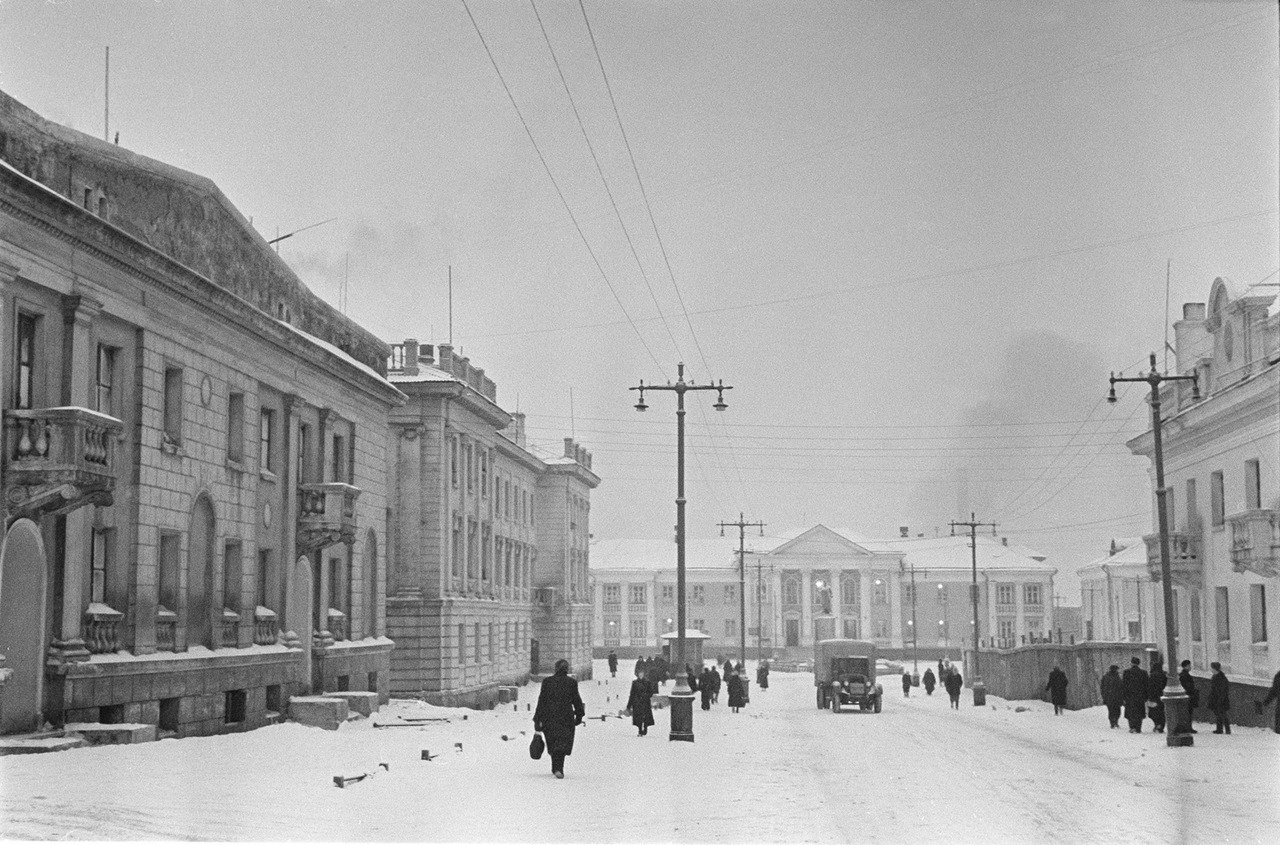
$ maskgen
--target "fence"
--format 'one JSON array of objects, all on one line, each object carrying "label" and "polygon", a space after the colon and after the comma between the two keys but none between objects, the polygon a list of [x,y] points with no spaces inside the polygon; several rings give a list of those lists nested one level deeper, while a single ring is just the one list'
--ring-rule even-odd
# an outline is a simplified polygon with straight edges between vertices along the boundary
[{"label": "fence", "polygon": [[[1146,653],[1154,645],[1147,643],[1090,642],[1071,644],[1042,642],[1008,649],[980,648],[980,675],[989,694],[1011,700],[1039,699],[1047,700],[1045,689],[1050,671],[1057,665],[1068,677],[1067,708],[1074,710],[1101,705],[1100,681],[1110,665],[1118,665],[1122,671],[1130,666],[1131,657],[1142,658],[1143,668],[1149,668]],[[972,680],[972,650],[965,650],[965,683]]]}]

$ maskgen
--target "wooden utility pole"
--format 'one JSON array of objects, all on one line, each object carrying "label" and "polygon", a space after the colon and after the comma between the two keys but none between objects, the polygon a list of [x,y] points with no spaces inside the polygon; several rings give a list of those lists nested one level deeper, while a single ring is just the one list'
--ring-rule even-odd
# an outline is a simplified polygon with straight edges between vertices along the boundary
[{"label": "wooden utility pole", "polygon": [[746,645],[745,573],[745,528],[750,527],[757,527],[763,537],[764,522],[746,522],[741,512],[737,522],[719,522],[721,537],[725,536],[724,529],[728,527],[737,527],[739,531],[739,570],[740,582],[739,587],[740,609],[740,645],[739,660],[745,661]]}]

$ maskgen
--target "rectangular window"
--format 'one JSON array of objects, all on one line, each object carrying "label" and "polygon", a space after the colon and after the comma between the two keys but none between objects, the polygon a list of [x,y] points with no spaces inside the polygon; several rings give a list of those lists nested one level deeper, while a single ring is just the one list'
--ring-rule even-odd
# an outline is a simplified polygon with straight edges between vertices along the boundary
[{"label": "rectangular window", "polygon": [[229,396],[228,406],[226,447],[228,460],[239,462],[243,461],[244,423],[245,397],[243,393],[233,392]]},{"label": "rectangular window", "polygon": [[457,437],[451,437],[450,442],[450,471],[451,485],[455,490],[459,484],[459,442]]},{"label": "rectangular window", "polygon": [[632,584],[629,589],[630,604],[635,605],[647,605],[647,592],[646,585],[640,584]]},{"label": "rectangular window", "polygon": [[29,410],[33,408],[35,383],[35,369],[38,317],[29,314],[19,313],[17,317],[16,384],[15,407],[20,410]]},{"label": "rectangular window", "polygon": [[881,579],[875,579],[873,582],[873,591],[872,600],[874,604],[880,605],[884,605],[888,604],[888,585]]},{"label": "rectangular window", "polygon": [[705,590],[704,585],[697,584],[691,587],[692,596],[691,601],[697,604],[703,604],[705,601]]},{"label": "rectangular window", "polygon": [[257,577],[256,600],[257,605],[269,609],[274,609],[274,597],[272,587],[273,580],[272,553],[270,549],[259,549],[257,561]]},{"label": "rectangular window", "polygon": [[299,424],[296,461],[299,483],[310,483],[316,479],[312,471],[313,458],[311,442],[312,430],[310,424]]},{"label": "rectangular window", "polygon": [[482,662],[481,623],[478,622],[474,624],[474,661],[478,663]]},{"label": "rectangular window", "polygon": [[1190,598],[1190,613],[1192,640],[1195,642],[1203,642],[1203,628],[1201,595],[1199,590],[1192,590]]},{"label": "rectangular window", "polygon": [[183,369],[175,367],[169,367],[165,369],[164,381],[163,404],[163,432],[172,444],[180,444],[182,436]]},{"label": "rectangular window", "polygon": [[724,621],[724,632],[725,638],[736,638],[738,635],[738,621],[736,620],[728,619]]},{"label": "rectangular window", "polygon": [[1015,635],[1015,623],[1014,619],[1006,617],[1001,617],[997,619],[997,636],[1001,639],[1012,639]]},{"label": "rectangular window", "polygon": [[605,584],[603,590],[603,600],[605,604],[620,604],[621,588],[620,584]]},{"label": "rectangular window", "polygon": [[487,498],[489,493],[489,467],[487,450],[480,450],[479,455],[480,488],[482,498]]},{"label": "rectangular window", "polygon": [[[860,583],[858,579],[850,574],[846,574],[841,581],[841,587],[842,605],[852,608],[856,608],[860,606]],[[767,590],[767,583],[763,585]]]},{"label": "rectangular window", "polygon": [[466,662],[466,624],[458,624],[458,629],[457,633],[458,639],[458,659],[460,665]]},{"label": "rectangular window", "polygon": [[158,584],[158,592],[159,604],[165,609],[176,612],[178,606],[180,554],[180,535],[176,533],[162,532],[160,536],[159,557],[160,566]]},{"label": "rectangular window", "polygon": [[692,619],[690,623],[692,629],[705,633],[705,619],[696,618],[698,619]]},{"label": "rectangular window", "polygon": [[463,449],[464,459],[465,465],[464,469],[466,478],[466,489],[468,493],[474,492],[474,452],[471,442],[465,442]]},{"label": "rectangular window", "polygon": [[106,592],[107,583],[112,567],[112,560],[114,541],[114,529],[107,528],[94,530],[91,552],[91,589],[90,602],[107,603]]},{"label": "rectangular window", "polygon": [[1010,584],[997,584],[997,596],[996,601],[998,605],[1011,605],[1015,603],[1014,585]]},{"label": "rectangular window", "polygon": [[675,589],[674,585],[661,585],[661,596],[663,602],[674,602],[675,598]]},{"label": "rectangular window", "polygon": [[945,608],[947,601],[947,591],[944,584],[937,584],[937,596],[939,605]]},{"label": "rectangular window", "polygon": [[1261,491],[1260,461],[1256,459],[1246,460],[1244,473],[1245,485],[1245,507],[1249,510],[1255,510],[1260,509],[1262,500]]},{"label": "rectangular window", "polygon": [[347,453],[345,436],[335,434],[332,439],[331,472],[332,482],[348,482],[347,471],[346,473]]},{"label": "rectangular window", "polygon": [[727,604],[732,604],[738,602],[738,585],[731,584],[723,585],[723,601]]},{"label": "rectangular window", "polygon": [[1025,621],[1026,633],[1030,635],[1039,636],[1042,634],[1043,622],[1043,618],[1039,616],[1026,616]]},{"label": "rectangular window", "polygon": [[630,620],[630,637],[633,639],[645,639],[647,636],[647,620],[643,618],[634,618]]},{"label": "rectangular window", "polygon": [[223,577],[223,607],[236,612],[241,612],[242,543],[238,540],[227,540],[224,546]]},{"label": "rectangular window", "polygon": [[847,639],[860,639],[860,620],[855,617],[849,617],[842,620],[843,622],[844,637]]},{"label": "rectangular window", "polygon": [[1042,586],[1039,584],[1026,584],[1024,587],[1024,604],[1029,605],[1042,605]]},{"label": "rectangular window", "polygon": [[1222,526],[1225,520],[1224,505],[1224,480],[1222,471],[1216,471],[1211,474],[1210,480],[1211,484],[1211,525],[1216,526]]},{"label": "rectangular window", "polygon": [[491,534],[491,526],[486,522],[481,526],[481,546],[480,550],[481,570],[481,579],[487,582],[490,578],[490,569],[492,553]]},{"label": "rectangular window", "polygon": [[261,470],[270,472],[274,472],[275,463],[274,454],[274,410],[263,408],[260,412],[260,441],[259,464]]},{"label": "rectangular window", "polygon": [[1265,593],[1265,585],[1253,583],[1250,588],[1252,643],[1266,643],[1268,639],[1267,632],[1267,613]]},{"label": "rectangular window", "polygon": [[1219,642],[1230,641],[1229,595],[1227,586],[1220,586],[1215,588],[1215,608],[1217,631],[1217,638]]},{"label": "rectangular window", "polygon": [[96,369],[96,399],[95,409],[102,413],[114,415],[115,411],[114,395],[116,348],[99,344]]},{"label": "rectangular window", "polygon": [[1195,478],[1188,478],[1185,484],[1185,507],[1187,519],[1187,524],[1189,528],[1198,520],[1197,482]]},{"label": "rectangular window", "polygon": [[495,642],[495,623],[488,623],[488,645],[487,660],[492,661],[496,659]]},{"label": "rectangular window", "polygon": [[453,522],[451,556],[451,577],[456,579],[461,577],[462,564],[464,551],[463,524],[461,516],[455,516]]}]

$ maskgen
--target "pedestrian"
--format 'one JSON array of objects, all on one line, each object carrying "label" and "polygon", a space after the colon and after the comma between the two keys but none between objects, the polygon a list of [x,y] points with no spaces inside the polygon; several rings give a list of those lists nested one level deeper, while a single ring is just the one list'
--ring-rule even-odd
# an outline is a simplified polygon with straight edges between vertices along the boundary
[{"label": "pedestrian", "polygon": [[533,719],[535,730],[543,734],[550,757],[553,775],[560,780],[564,777],[564,759],[572,753],[576,726],[582,724],[585,716],[585,708],[579,692],[577,680],[569,676],[569,662],[563,658],[555,662],[555,674],[542,681],[538,700]]},{"label": "pedestrian", "polygon": [[927,667],[923,676],[922,681],[927,695],[931,696],[937,681],[932,669]]},{"label": "pedestrian", "polygon": [[1220,662],[1213,662],[1209,665],[1213,671],[1211,678],[1207,700],[1207,706],[1214,715],[1216,728],[1212,733],[1230,735],[1231,729],[1229,718],[1230,705],[1229,698],[1229,682],[1227,676],[1223,673]]},{"label": "pedestrian", "polygon": [[661,670],[656,656],[648,659],[646,663],[645,676],[656,694],[661,690]]},{"label": "pedestrian", "polygon": [[1121,685],[1122,696],[1124,700],[1124,715],[1129,724],[1130,733],[1141,733],[1144,719],[1149,679],[1148,673],[1141,668],[1141,660],[1133,656],[1130,668],[1126,669],[1122,676]]},{"label": "pedestrian", "polygon": [[648,666],[648,660],[643,656],[637,659],[635,666],[635,677],[647,678]]},{"label": "pedestrian", "polygon": [[1122,682],[1118,665],[1113,664],[1103,676],[1100,683],[1100,692],[1103,703],[1106,707],[1111,728],[1118,728],[1124,698],[1122,688]]},{"label": "pedestrian", "polygon": [[741,676],[736,672],[732,672],[729,676],[726,682],[728,697],[728,705],[734,713],[738,713],[741,707],[746,706],[745,695]]},{"label": "pedestrian", "polygon": [[651,698],[654,691],[647,678],[638,675],[632,682],[627,708],[630,713],[633,724],[638,728],[638,737],[647,735],[648,728],[656,724],[653,715]]},{"label": "pedestrian", "polygon": [[943,660],[941,658],[938,662],[937,667],[938,669],[937,676],[940,682],[945,680],[946,672],[946,667]]},{"label": "pedestrian", "polygon": [[1054,707],[1054,715],[1060,715],[1065,711],[1066,703],[1066,692],[1069,681],[1065,672],[1059,667],[1055,665],[1049,674],[1048,681],[1045,689],[1050,693],[1050,700]]},{"label": "pedestrian", "polygon": [[685,669],[685,673],[688,684],[691,691],[697,692],[699,689],[698,679],[693,670],[690,664],[686,664]]},{"label": "pedestrian", "polygon": [[611,650],[607,657],[609,670],[611,677],[616,677],[616,675],[618,664],[618,658],[615,652]]},{"label": "pedestrian", "polygon": [[1274,676],[1272,684],[1266,697],[1258,703],[1259,709],[1260,710],[1273,702],[1277,702],[1274,715],[1274,732],[1280,735],[1280,670]]},{"label": "pedestrian", "polygon": [[944,679],[944,685],[950,699],[950,704],[953,709],[959,709],[959,702],[963,681],[962,677],[958,670],[950,668]]},{"label": "pedestrian", "polygon": [[757,672],[757,681],[758,685],[761,690],[767,690],[769,685],[769,675],[770,669],[768,661],[764,660],[758,665]]},{"label": "pedestrian", "polygon": [[1199,691],[1194,679],[1190,672],[1191,660],[1183,660],[1180,665],[1179,680],[1189,702],[1188,709],[1189,719],[1188,728],[1191,733],[1197,733],[1193,726],[1195,712],[1199,704]]},{"label": "pedestrian", "polygon": [[713,704],[718,703],[718,697],[720,693],[722,684],[722,680],[717,667],[714,662],[710,670],[711,674],[712,688],[712,696],[711,700]]},{"label": "pedestrian", "polygon": [[670,670],[670,665],[668,661],[665,657],[659,655],[654,658],[657,664],[657,679],[660,687],[671,677]]},{"label": "pedestrian", "polygon": [[713,679],[712,669],[708,668],[704,668],[699,678],[699,683],[698,688],[701,698],[701,707],[705,712],[710,710],[715,688],[715,682]]},{"label": "pedestrian", "polygon": [[902,685],[904,697],[909,697],[910,690],[912,685],[910,673],[904,670],[902,677]]},{"label": "pedestrian", "polygon": [[1148,714],[1153,723],[1153,730],[1158,733],[1164,733],[1166,725],[1166,710],[1162,697],[1169,678],[1163,668],[1161,659],[1156,658],[1149,676],[1148,689],[1148,699],[1150,703],[1148,710]]}]

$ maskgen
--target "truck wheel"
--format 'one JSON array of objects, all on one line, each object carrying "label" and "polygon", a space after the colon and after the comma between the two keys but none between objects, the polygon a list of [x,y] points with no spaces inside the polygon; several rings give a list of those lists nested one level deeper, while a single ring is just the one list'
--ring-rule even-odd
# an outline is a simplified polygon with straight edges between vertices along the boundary
[{"label": "truck wheel", "polygon": [[881,713],[881,699],[878,695],[874,701],[873,710],[874,708],[874,713]]}]

